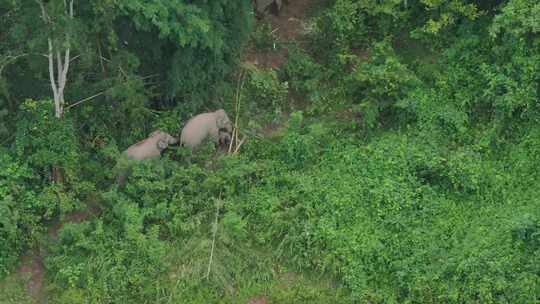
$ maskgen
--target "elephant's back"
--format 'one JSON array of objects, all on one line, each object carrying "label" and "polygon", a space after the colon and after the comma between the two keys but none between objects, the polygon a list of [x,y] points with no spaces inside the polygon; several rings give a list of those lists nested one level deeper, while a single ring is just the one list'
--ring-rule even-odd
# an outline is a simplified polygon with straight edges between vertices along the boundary
[{"label": "elephant's back", "polygon": [[157,149],[156,142],[150,139],[146,139],[133,145],[128,148],[123,154],[130,159],[139,161],[151,158],[159,158],[161,152]]},{"label": "elephant's back", "polygon": [[215,118],[213,113],[203,113],[195,116],[188,121],[182,130],[180,138],[182,144],[194,147],[198,146],[209,134],[209,130],[216,125]]}]

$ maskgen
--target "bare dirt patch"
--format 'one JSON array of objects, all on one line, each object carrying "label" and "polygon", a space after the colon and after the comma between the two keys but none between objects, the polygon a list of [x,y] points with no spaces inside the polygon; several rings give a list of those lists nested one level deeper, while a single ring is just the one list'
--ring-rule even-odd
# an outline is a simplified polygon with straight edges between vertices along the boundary
[{"label": "bare dirt patch", "polygon": [[268,304],[270,303],[267,297],[260,295],[262,296],[258,296],[252,297],[252,298],[248,300],[247,304]]},{"label": "bare dirt patch", "polygon": [[272,50],[249,50],[244,53],[242,61],[246,63],[252,64],[258,67],[267,68],[277,69],[283,65],[287,61],[288,55],[288,50],[284,48]]},{"label": "bare dirt patch", "polygon": [[[270,14],[265,15],[261,22],[266,22],[270,24],[273,32],[279,42],[302,42],[303,38],[309,30],[309,26],[306,23],[306,17],[309,10],[318,0],[290,0],[287,4],[283,6],[282,10],[278,16]],[[251,63],[259,67],[277,69],[287,61],[289,51],[285,48],[276,48],[263,50],[253,49],[246,50],[242,56],[242,61]]]},{"label": "bare dirt patch", "polygon": [[39,249],[34,249],[22,258],[21,266],[17,269],[16,273],[19,279],[25,282],[24,286],[27,293],[35,302],[40,304],[47,303],[46,296],[43,290],[45,275],[45,269],[42,258],[39,253]]},{"label": "bare dirt patch", "polygon": [[276,34],[281,40],[288,41],[299,41],[307,33],[307,26],[305,22],[309,10],[317,1],[315,0],[289,0],[288,3],[283,6],[282,10],[278,16],[269,14],[264,18],[269,21]]}]

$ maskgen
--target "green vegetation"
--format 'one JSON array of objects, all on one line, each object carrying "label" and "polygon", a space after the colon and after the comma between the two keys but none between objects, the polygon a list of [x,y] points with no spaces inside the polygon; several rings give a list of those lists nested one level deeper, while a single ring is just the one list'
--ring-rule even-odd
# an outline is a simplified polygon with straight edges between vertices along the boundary
[{"label": "green vegetation", "polygon": [[[297,43],[285,43],[269,22],[255,24],[250,1],[74,1],[73,14],[69,13],[71,0],[30,1],[0,0],[0,269],[0,303],[38,302],[20,266],[29,251],[39,252],[45,275],[40,293],[51,303],[246,303],[258,295],[273,303],[540,303],[540,29],[540,4],[531,0],[443,0],[397,1],[340,0],[320,2],[304,22],[314,25]],[[164,151],[161,159],[136,163],[124,188],[114,185],[115,167],[121,151],[159,127],[176,136],[192,114],[223,107],[238,123],[241,136],[247,138],[237,154],[215,154],[212,143],[193,154],[178,146]],[[277,69],[240,63],[241,53],[277,55],[287,53],[287,61]]]}]

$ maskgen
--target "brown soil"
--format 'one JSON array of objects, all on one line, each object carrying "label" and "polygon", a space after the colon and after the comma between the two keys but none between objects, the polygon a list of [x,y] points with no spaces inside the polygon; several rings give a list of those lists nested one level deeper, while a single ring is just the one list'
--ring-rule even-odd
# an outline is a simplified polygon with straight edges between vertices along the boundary
[{"label": "brown soil", "polygon": [[47,299],[45,294],[43,291],[45,273],[45,269],[42,258],[36,248],[22,258],[22,261],[20,266],[16,273],[19,278],[20,279],[25,282],[24,286],[28,294],[35,302],[40,304],[47,303]]},{"label": "brown soil", "polygon": [[269,14],[265,19],[269,21],[277,36],[284,41],[299,41],[306,33],[307,25],[306,27],[305,21],[307,13],[317,0],[289,0],[287,4],[284,5],[279,15],[277,16]]},{"label": "brown soil", "polygon": [[242,56],[242,61],[245,63],[249,63],[254,65],[258,67],[267,68],[277,69],[284,64],[287,60],[288,56],[288,52],[286,48],[280,48],[282,49],[260,51],[262,50],[250,50],[245,52]]},{"label": "brown soil", "polygon": [[268,304],[270,303],[267,297],[265,296],[255,296],[248,300],[247,304]]},{"label": "brown soil", "polygon": [[[262,21],[270,24],[278,40],[282,42],[301,42],[308,30],[308,27],[304,21],[306,17],[306,13],[316,0],[290,0],[283,6],[282,10],[278,16],[267,14]],[[287,61],[288,56],[288,52],[286,48],[279,48],[264,51],[255,49],[247,50],[243,55],[242,61],[253,64],[259,67],[277,69]]]}]

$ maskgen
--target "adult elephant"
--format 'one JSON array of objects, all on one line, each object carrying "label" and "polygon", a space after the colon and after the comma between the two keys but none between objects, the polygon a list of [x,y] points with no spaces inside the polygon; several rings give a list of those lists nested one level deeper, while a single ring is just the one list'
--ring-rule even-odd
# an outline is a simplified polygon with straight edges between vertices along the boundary
[{"label": "adult elephant", "polygon": [[180,141],[182,146],[186,146],[194,149],[201,145],[205,139],[210,137],[216,145],[222,144],[228,140],[230,140],[230,136],[232,132],[232,124],[227,114],[222,108],[217,111],[199,114],[191,118],[184,127],[181,132]]},{"label": "adult elephant", "polygon": [[148,159],[159,159],[162,151],[170,145],[178,143],[178,139],[161,130],[155,130],[145,139],[134,144],[129,147],[123,152],[117,166],[120,171],[116,178],[117,184],[122,185],[125,181],[131,170],[131,164],[135,161],[140,161]]}]

